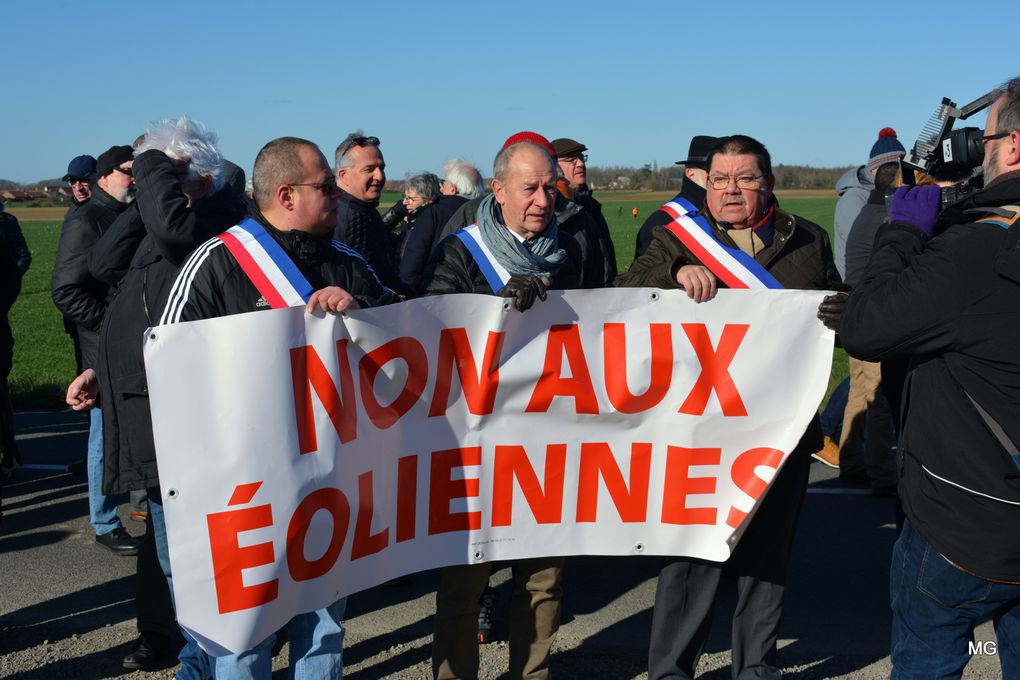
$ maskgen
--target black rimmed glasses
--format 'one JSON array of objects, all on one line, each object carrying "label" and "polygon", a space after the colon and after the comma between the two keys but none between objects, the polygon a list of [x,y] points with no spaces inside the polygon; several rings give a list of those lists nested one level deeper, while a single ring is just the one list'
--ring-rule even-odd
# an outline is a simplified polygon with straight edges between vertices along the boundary
[{"label": "black rimmed glasses", "polygon": [[307,186],[317,188],[324,196],[329,196],[339,190],[335,181],[332,177],[320,183],[289,183],[288,186]]},{"label": "black rimmed glasses", "polygon": [[980,139],[983,145],[990,141],[1007,137],[1012,133],[1010,132],[1002,132],[1000,133],[996,133],[989,135],[982,136]]},{"label": "black rimmed glasses", "polygon": [[750,190],[760,188],[763,175],[753,176],[740,176],[734,177],[717,175],[707,177],[708,183],[713,190],[723,190],[727,188],[731,181],[735,181],[738,188]]}]

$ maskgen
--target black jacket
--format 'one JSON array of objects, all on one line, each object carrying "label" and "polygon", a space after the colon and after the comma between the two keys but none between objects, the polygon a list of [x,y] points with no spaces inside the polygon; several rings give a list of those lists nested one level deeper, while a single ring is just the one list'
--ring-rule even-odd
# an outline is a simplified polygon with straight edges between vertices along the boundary
[{"label": "black jacket", "polygon": [[[578,203],[567,199],[557,191],[555,209],[559,232],[571,235],[575,243],[569,247],[578,249],[578,257],[575,261],[580,269],[580,280],[568,288],[598,288],[607,285],[604,281],[606,274],[606,259],[611,256],[614,263],[613,269],[615,272],[615,249],[607,254],[605,245],[602,241],[600,228],[590,212]],[[485,196],[471,200],[461,205],[443,227],[441,234],[441,241],[460,229],[475,224],[478,208]],[[608,248],[612,249],[612,243],[610,239]]]},{"label": "black jacket", "polygon": [[[849,354],[868,361],[908,358],[914,362],[905,386],[899,455],[899,495],[911,523],[938,552],[963,569],[985,578],[1020,581],[1020,471],[989,423],[995,422],[1014,444],[1020,441],[1020,265],[1020,227],[1005,228],[979,219],[996,217],[989,209],[1005,205],[1020,205],[1020,172],[1009,174],[944,211],[938,221],[949,228],[933,240],[907,224],[893,223],[881,228],[870,264],[850,297],[839,332]],[[979,407],[988,414],[988,421],[979,414]]]},{"label": "black jacket", "polygon": [[[269,309],[258,290],[226,248],[217,240],[206,244],[196,252],[186,285],[183,276],[175,283],[163,317],[163,323],[196,320]],[[283,248],[315,290],[330,286],[337,286],[349,292],[363,308],[400,302],[401,298],[392,290],[384,286],[361,256],[343,244],[326,237],[316,237],[300,231],[281,232],[272,227],[260,214],[256,218]]]},{"label": "black jacket", "polygon": [[137,200],[97,242],[88,261],[94,276],[117,286],[101,331],[98,371],[103,399],[104,451],[104,492],[110,494],[151,487],[158,483],[144,364],[142,336],[145,329],[157,324],[181,264],[196,246],[242,220],[245,214],[240,200],[226,187],[198,201],[189,208],[171,161],[160,151],[148,151],[138,156],[132,166],[137,186]]},{"label": "black jacket", "polygon": [[[434,253],[425,275],[425,295],[432,295],[458,293],[495,294],[474,258],[459,237],[450,234],[440,245]],[[567,260],[553,277],[548,288],[559,290],[576,289],[581,287],[582,273],[579,247],[574,239],[566,232],[559,230],[559,247],[567,251]]]},{"label": "black jacket", "polygon": [[395,265],[391,258],[392,251],[389,233],[382,223],[381,217],[377,209],[378,201],[372,202],[363,201],[341,190],[340,192],[338,220],[333,238],[347,245],[361,254],[383,284],[392,289],[399,291],[400,287]]},{"label": "black jacket", "polygon": [[432,251],[437,236],[450,218],[469,199],[459,196],[451,196],[441,195],[437,201],[421,209],[408,233],[404,237],[398,264],[399,275],[402,287],[408,294],[419,295],[424,291],[422,277]]},{"label": "black jacket", "polygon": [[31,265],[31,253],[26,242],[18,221],[14,216],[0,209],[0,240],[4,241],[8,253],[13,258],[16,269],[23,276]]},{"label": "black jacket", "polygon": [[595,199],[592,192],[576,195],[574,200],[581,205],[592,218],[594,224],[593,237],[594,235],[593,248],[598,254],[599,268],[594,287],[609,287],[618,274],[618,270],[615,247],[608,224],[603,214],[601,203]]},{"label": "black jacket", "polygon": [[51,283],[53,302],[66,320],[74,324],[82,355],[82,368],[95,367],[99,329],[105,313],[109,288],[107,284],[90,275],[88,265],[88,252],[123,211],[127,209],[128,204],[119,202],[99,187],[94,185],[91,199],[75,211],[65,220],[59,242]]}]

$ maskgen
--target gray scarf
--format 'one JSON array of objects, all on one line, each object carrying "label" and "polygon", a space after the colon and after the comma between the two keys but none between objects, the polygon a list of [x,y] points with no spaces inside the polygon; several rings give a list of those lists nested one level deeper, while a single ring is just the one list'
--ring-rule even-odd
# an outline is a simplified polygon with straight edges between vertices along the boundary
[{"label": "gray scarf", "polygon": [[556,274],[567,257],[567,252],[558,246],[558,229],[555,215],[543,232],[531,240],[523,243],[504,225],[500,206],[495,200],[494,195],[490,194],[480,203],[477,215],[477,221],[482,240],[499,263],[513,275],[529,274],[550,277]]}]

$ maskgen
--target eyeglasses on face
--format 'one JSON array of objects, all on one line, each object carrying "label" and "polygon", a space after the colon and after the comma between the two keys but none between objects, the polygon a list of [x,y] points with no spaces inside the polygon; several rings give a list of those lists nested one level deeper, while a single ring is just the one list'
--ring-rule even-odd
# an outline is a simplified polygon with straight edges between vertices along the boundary
[{"label": "eyeglasses on face", "polygon": [[292,187],[299,186],[308,186],[318,189],[323,195],[328,196],[332,195],[334,192],[339,191],[335,180],[332,177],[320,183],[291,183],[287,185]]},{"label": "eyeglasses on face", "polygon": [[996,133],[989,135],[982,136],[980,139],[983,145],[990,141],[1007,137],[1012,133],[1010,132],[1002,132],[1000,133]]},{"label": "eyeglasses on face", "polygon": [[559,161],[560,160],[572,164],[578,162],[578,161],[586,163],[588,159],[588,154],[582,154],[560,157]]},{"label": "eyeglasses on face", "polygon": [[735,181],[738,188],[743,189],[756,189],[760,188],[763,175],[753,176],[741,176],[735,177],[716,175],[714,176],[709,176],[707,180],[711,188],[717,190],[722,190],[727,188],[731,181]]}]

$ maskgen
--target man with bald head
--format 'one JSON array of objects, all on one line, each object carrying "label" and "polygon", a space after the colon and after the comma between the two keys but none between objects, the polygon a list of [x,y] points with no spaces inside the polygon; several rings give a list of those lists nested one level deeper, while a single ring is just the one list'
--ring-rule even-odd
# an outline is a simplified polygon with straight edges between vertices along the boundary
[{"label": "man with bald head", "polygon": [[[285,136],[267,143],[257,156],[252,176],[256,213],[227,232],[242,230],[262,240],[263,247],[290,259],[298,271],[287,276],[298,290],[312,290],[305,304],[306,311],[318,310],[335,313],[399,301],[399,296],[381,284],[359,253],[331,238],[336,221],[339,191],[329,164],[314,142]],[[173,287],[161,323],[173,323],[271,309],[273,297],[257,285],[251,267],[235,256],[237,246],[218,236],[199,246],[183,267]],[[345,597],[325,608],[296,616],[288,623],[292,675],[296,677],[342,678],[342,643],[344,631],[341,623],[346,601]],[[214,658],[214,677],[247,678],[267,678],[271,675],[273,635],[245,653]]]},{"label": "man with bald head", "polygon": [[[546,296],[547,289],[573,289],[581,285],[580,249],[573,238],[558,228],[555,211],[557,172],[555,159],[543,146],[528,140],[527,134],[513,136],[495,158],[491,193],[478,206],[475,223],[450,235],[440,243],[426,274],[426,294],[477,293],[512,298],[521,313]],[[513,565],[514,586],[510,616],[510,678],[549,678],[548,657],[560,622],[562,557],[517,560]],[[443,568],[437,595],[433,650],[433,674],[436,679],[478,678],[478,629],[479,599],[487,585],[492,565],[485,563]]]}]

